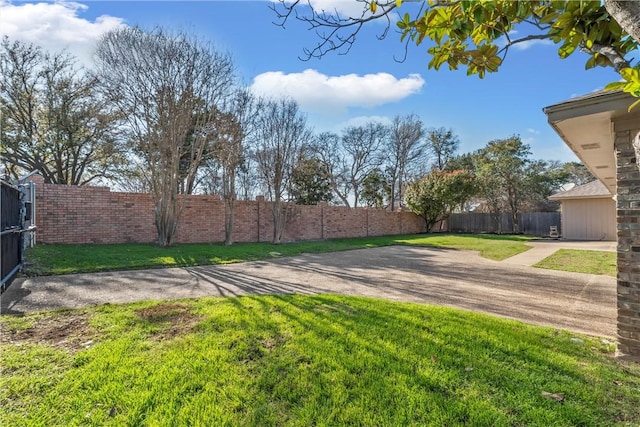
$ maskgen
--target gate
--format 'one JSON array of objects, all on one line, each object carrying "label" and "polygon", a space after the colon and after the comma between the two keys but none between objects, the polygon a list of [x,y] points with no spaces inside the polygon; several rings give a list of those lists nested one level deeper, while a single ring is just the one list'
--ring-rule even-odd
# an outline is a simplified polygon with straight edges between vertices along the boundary
[{"label": "gate", "polygon": [[35,227],[30,226],[34,209],[33,199],[34,193],[34,184],[15,186],[0,179],[0,275],[1,279],[0,286],[0,293],[4,292],[15,278],[23,265],[24,259],[25,239]]}]

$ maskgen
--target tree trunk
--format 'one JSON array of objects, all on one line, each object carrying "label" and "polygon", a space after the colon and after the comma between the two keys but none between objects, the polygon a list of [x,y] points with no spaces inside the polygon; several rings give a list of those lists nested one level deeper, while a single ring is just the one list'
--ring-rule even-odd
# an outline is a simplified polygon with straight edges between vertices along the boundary
[{"label": "tree trunk", "polygon": [[166,198],[156,205],[155,212],[155,219],[158,238],[158,245],[161,247],[168,247],[172,244],[177,228],[177,221],[178,215],[176,211],[176,200],[170,201],[166,199]]},{"label": "tree trunk", "polygon": [[604,0],[604,4],[607,11],[620,25],[628,34],[638,42],[640,42],[640,0]]},{"label": "tree trunk", "polygon": [[283,225],[282,204],[280,200],[277,200],[272,203],[273,223],[273,244],[282,244]]},{"label": "tree trunk", "polygon": [[395,211],[395,200],[396,196],[395,185],[395,178],[396,177],[392,178],[391,191],[391,196],[390,207],[392,212]]},{"label": "tree trunk", "polygon": [[518,213],[516,211],[512,211],[511,215],[512,219],[512,231],[514,234],[518,234],[520,233],[520,229],[518,217]]},{"label": "tree trunk", "polygon": [[235,173],[232,169],[231,173],[223,174],[223,185],[223,190],[225,225],[225,245],[229,246],[233,244],[233,234],[235,215],[235,203],[236,199],[235,180]]},{"label": "tree trunk", "polygon": [[234,227],[235,207],[235,197],[231,196],[231,197],[225,199],[224,203],[225,209],[224,216],[225,214],[225,240],[224,244],[227,246],[233,245],[233,231]]}]

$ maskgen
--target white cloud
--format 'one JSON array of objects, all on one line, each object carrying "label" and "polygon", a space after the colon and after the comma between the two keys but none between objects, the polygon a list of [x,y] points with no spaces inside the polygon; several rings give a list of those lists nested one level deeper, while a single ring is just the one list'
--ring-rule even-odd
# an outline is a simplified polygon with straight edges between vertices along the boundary
[{"label": "white cloud", "polygon": [[[352,18],[359,18],[365,15],[370,16],[371,14],[368,2],[352,0],[309,0],[309,2],[302,2],[299,6],[309,5],[318,13],[325,13],[329,15],[333,15],[337,14],[343,18],[351,17]],[[292,4],[294,0],[287,0],[285,3]],[[272,2],[278,2],[281,0],[269,0]],[[377,14],[381,14],[381,9],[378,9]]]},{"label": "white cloud", "polygon": [[[533,39],[520,42],[514,44],[509,47],[517,51],[523,51],[537,45],[551,45],[555,44],[550,40],[546,39]],[[527,36],[525,35],[520,36],[518,30],[511,30],[508,34],[511,42]],[[501,48],[505,47],[507,43],[507,39],[504,35],[495,41],[496,45]]]},{"label": "white cloud", "polygon": [[534,46],[543,45],[551,45],[555,44],[550,40],[546,39],[539,40],[535,39],[533,40],[529,40],[517,43],[512,45],[511,48],[518,51],[523,51],[528,49]]},{"label": "white cloud", "polygon": [[528,133],[535,134],[540,134],[540,131],[537,130],[532,128],[528,128],[527,131]]},{"label": "white cloud", "polygon": [[344,17],[349,17],[360,18],[365,12],[370,14],[369,10],[368,3],[362,2],[358,2],[354,0],[311,0],[310,3],[313,9],[319,12],[323,11],[330,14],[337,12]]},{"label": "white cloud", "polygon": [[89,64],[97,40],[104,33],[123,24],[124,19],[106,15],[99,16],[93,22],[78,16],[89,7],[75,2],[38,3],[16,4],[0,0],[1,32],[12,40],[18,40],[38,45],[49,51],[58,51],[64,48],[79,58],[82,63]]},{"label": "white cloud", "polygon": [[411,74],[404,78],[399,79],[389,73],[383,73],[360,75],[352,74],[337,76],[328,76],[312,69],[308,69],[302,72],[286,74],[280,71],[266,72],[255,77],[251,86],[254,93],[269,97],[278,97],[287,96],[296,100],[305,111],[327,114],[339,114],[351,107],[365,107],[370,108],[401,100],[420,91],[425,82],[419,74]]}]

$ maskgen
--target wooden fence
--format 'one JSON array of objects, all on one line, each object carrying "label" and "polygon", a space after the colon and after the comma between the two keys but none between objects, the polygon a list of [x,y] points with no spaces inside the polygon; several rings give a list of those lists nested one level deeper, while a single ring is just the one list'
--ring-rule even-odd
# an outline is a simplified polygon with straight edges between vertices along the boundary
[{"label": "wooden fence", "polygon": [[[458,213],[450,216],[448,220],[448,231],[458,233],[511,233],[513,229],[513,222],[510,214],[506,213],[502,213],[498,217],[489,213]],[[561,235],[561,216],[560,212],[531,212],[518,214],[520,228],[520,232],[526,235],[531,235],[542,236],[549,235],[550,226],[557,226]]]}]

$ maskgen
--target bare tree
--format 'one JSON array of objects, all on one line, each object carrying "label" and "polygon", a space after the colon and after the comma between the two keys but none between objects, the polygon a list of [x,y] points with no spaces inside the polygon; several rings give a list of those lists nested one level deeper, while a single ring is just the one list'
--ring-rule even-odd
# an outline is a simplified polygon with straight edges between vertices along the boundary
[{"label": "bare tree", "polygon": [[16,41],[11,44],[6,36],[2,42],[0,56],[0,106],[2,119],[0,152],[14,174],[36,170],[44,177],[45,182],[74,185],[83,185],[100,178],[109,177],[121,160],[120,139],[115,116],[104,99],[100,97],[96,89],[97,80],[75,65],[75,58],[64,52],[44,53],[40,47]]},{"label": "bare tree", "polygon": [[388,134],[388,129],[382,124],[375,122],[370,122],[361,126],[352,126],[345,129],[342,134],[341,143],[346,165],[346,176],[354,198],[354,207],[358,206],[363,181],[370,171],[381,165],[382,161],[379,150]]},{"label": "bare tree", "polygon": [[[96,67],[106,93],[127,119],[129,136],[138,154],[145,160],[155,203],[155,219],[159,246],[170,246],[176,233],[181,209],[178,193],[181,176],[191,177],[196,175],[208,142],[206,127],[221,100],[226,96],[234,81],[233,66],[230,57],[202,44],[183,33],[169,34],[160,28],[147,32],[139,28],[123,27],[107,33],[99,41],[96,53]],[[181,169],[181,161],[187,152],[189,157],[186,171]]]},{"label": "bare tree", "polygon": [[239,89],[234,94],[229,104],[224,108],[228,111],[217,113],[212,123],[214,140],[213,147],[213,155],[221,170],[221,177],[222,195],[225,205],[225,245],[231,245],[233,241],[233,233],[235,213],[235,202],[237,198],[236,185],[238,172],[246,160],[246,151],[245,142],[252,137],[256,129],[256,116],[262,106],[261,102],[255,99],[253,95],[246,89]]},{"label": "bare tree", "polygon": [[389,137],[386,141],[386,148],[385,152],[388,157],[388,170],[390,189],[390,201],[391,211],[395,210],[395,205],[396,201],[402,204],[403,198],[404,184],[408,167],[413,163],[426,156],[426,149],[423,138],[424,134],[423,123],[414,113],[403,117],[397,116],[393,119],[390,129]]},{"label": "bare tree", "polygon": [[273,243],[281,244],[286,226],[287,212],[285,203],[290,195],[289,187],[291,182],[290,177],[300,149],[311,141],[311,133],[307,126],[306,118],[300,111],[296,102],[292,100],[272,100],[265,103],[258,116],[258,125],[254,140],[256,140],[255,157],[261,179],[267,190],[272,203],[272,208],[274,227]]},{"label": "bare tree", "polygon": [[312,143],[312,150],[316,157],[320,160],[330,176],[330,181],[333,192],[345,206],[351,206],[348,199],[351,189],[345,167],[344,156],[341,147],[341,140],[339,135],[331,132],[324,132],[315,136]]},{"label": "bare tree", "polygon": [[457,135],[453,131],[452,129],[446,129],[443,127],[438,128],[429,128],[427,131],[427,142],[429,150],[435,159],[433,166],[433,169],[442,170],[446,169],[449,161],[454,158],[459,146],[460,142]]}]

